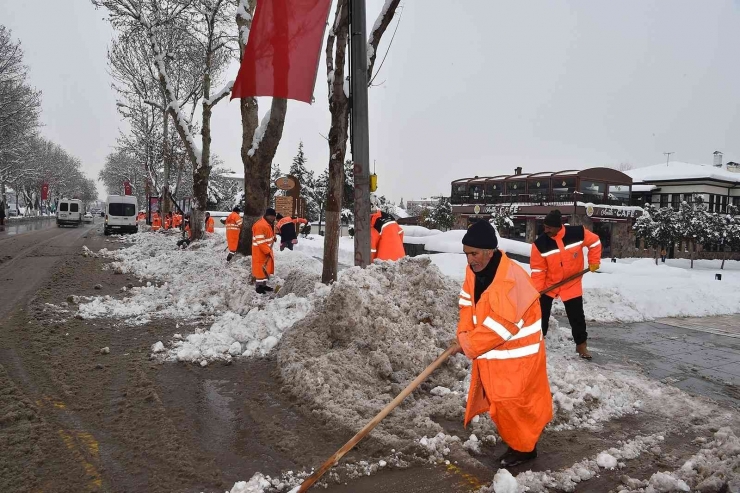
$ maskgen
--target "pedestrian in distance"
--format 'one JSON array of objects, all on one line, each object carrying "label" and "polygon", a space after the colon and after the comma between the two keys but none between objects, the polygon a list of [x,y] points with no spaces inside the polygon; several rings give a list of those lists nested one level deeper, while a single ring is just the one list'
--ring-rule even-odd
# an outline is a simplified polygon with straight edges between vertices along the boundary
[{"label": "pedestrian in distance", "polygon": [[[544,232],[532,244],[530,261],[531,275],[535,288],[540,291],[582,271],[584,267],[583,248],[588,248],[588,263],[590,271],[594,272],[599,269],[602,248],[599,237],[582,226],[563,225],[561,211],[553,210],[544,218]],[[558,297],[563,301],[577,351],[581,358],[592,359],[587,347],[588,337],[583,306],[582,278],[579,277],[541,296],[540,303],[542,314],[542,325],[543,335],[547,334],[553,300]]]},{"label": "pedestrian in distance", "polygon": [[205,227],[204,229],[206,233],[214,233],[215,229],[215,226],[214,219],[211,217],[210,212],[206,212],[205,215]]},{"label": "pedestrian in distance", "polygon": [[552,418],[552,399],[547,375],[546,356],[538,291],[525,271],[498,249],[498,241],[493,226],[485,219],[470,226],[462,241],[467,263],[465,278],[459,297],[459,319],[457,331],[457,353],[462,352],[472,361],[472,372],[464,422],[466,426],[477,415],[488,411],[508,449],[499,460],[502,467],[510,467],[535,459],[537,455],[537,443],[544,428]]},{"label": "pedestrian in distance", "polygon": [[240,214],[241,211],[239,206],[235,206],[230,214],[225,220],[226,236],[229,253],[226,260],[229,262],[235,254],[238,248],[239,238],[243,220]]},{"label": "pedestrian in distance", "polygon": [[660,254],[661,256],[661,262],[664,263],[665,263],[667,254],[665,247],[662,247],[661,250]]},{"label": "pedestrian in distance", "polygon": [[6,214],[5,209],[5,205],[3,200],[0,200],[0,231],[3,231],[4,229]]},{"label": "pedestrian in distance", "polygon": [[271,208],[267,208],[263,217],[254,224],[252,228],[252,273],[255,279],[256,293],[263,294],[274,289],[266,284],[270,275],[274,274],[275,263],[274,260],[273,246],[275,239],[275,229],[276,211]]}]

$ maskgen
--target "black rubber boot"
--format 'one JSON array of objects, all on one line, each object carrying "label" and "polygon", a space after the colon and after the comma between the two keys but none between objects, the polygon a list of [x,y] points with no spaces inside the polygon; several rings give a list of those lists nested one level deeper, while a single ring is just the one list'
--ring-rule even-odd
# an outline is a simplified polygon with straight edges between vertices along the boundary
[{"label": "black rubber boot", "polygon": [[523,463],[529,461],[534,460],[537,456],[537,452],[536,447],[530,452],[523,452],[517,451],[509,447],[506,453],[504,453],[500,460],[501,465],[504,467],[512,467]]},{"label": "black rubber boot", "polygon": [[256,287],[256,292],[259,294],[264,294],[267,292],[266,287],[266,286],[262,284],[258,284]]},{"label": "black rubber boot", "polygon": [[234,253],[229,253],[226,259],[227,263],[228,262],[234,257]]}]

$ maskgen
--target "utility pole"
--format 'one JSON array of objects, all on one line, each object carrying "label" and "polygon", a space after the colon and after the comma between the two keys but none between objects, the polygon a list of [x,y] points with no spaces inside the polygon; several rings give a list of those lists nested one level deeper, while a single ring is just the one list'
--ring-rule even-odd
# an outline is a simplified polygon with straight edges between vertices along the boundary
[{"label": "utility pole", "polygon": [[667,167],[669,165],[669,161],[670,155],[674,153],[675,152],[664,152],[664,156],[665,154],[667,157],[666,163]]},{"label": "utility pole", "polygon": [[354,230],[355,265],[365,268],[370,262],[370,200],[369,177],[369,142],[368,97],[366,13],[365,0],[349,0],[350,8],[350,30],[351,56],[350,60],[351,104],[351,145],[354,175]]}]

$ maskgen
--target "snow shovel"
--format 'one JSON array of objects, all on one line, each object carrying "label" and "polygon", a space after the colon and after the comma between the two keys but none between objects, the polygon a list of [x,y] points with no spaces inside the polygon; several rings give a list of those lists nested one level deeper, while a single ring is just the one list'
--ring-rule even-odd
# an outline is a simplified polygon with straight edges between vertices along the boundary
[{"label": "snow shovel", "polygon": [[[306,491],[314,484],[346,454],[350,450],[368,434],[395,408],[424,381],[456,351],[458,347],[456,342],[449,347],[415,379],[391,402],[384,408],[361,430],[336,452],[316,471],[304,480],[300,486],[290,491],[290,493],[302,493]],[[538,294],[542,295],[589,272],[587,268],[547,288]]]}]

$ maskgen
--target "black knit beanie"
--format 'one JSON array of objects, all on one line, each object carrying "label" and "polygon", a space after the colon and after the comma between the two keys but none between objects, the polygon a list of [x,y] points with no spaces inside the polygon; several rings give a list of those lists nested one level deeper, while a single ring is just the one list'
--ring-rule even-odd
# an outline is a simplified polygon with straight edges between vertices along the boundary
[{"label": "black knit beanie", "polygon": [[496,249],[498,245],[498,241],[496,235],[494,227],[486,220],[481,220],[472,224],[468,229],[462,240],[463,245],[469,246],[474,248],[487,249]]},{"label": "black knit beanie", "polygon": [[562,227],[562,213],[558,210],[553,210],[545,217],[544,222],[545,225],[551,227],[558,227],[556,228]]},{"label": "black knit beanie", "polygon": [[264,215],[265,217],[270,216],[276,216],[276,212],[275,209],[271,208],[267,208]]}]

